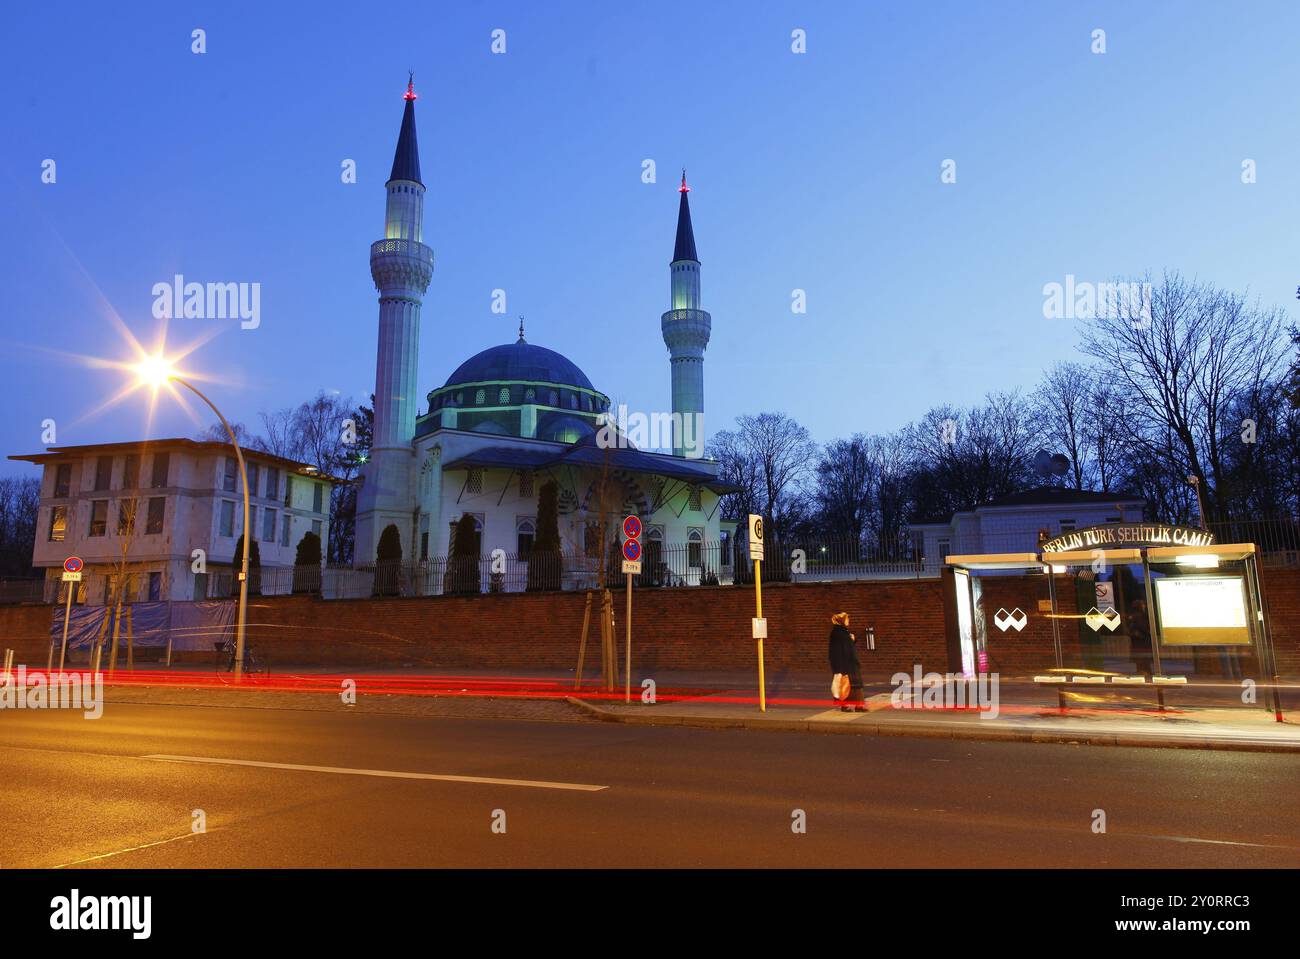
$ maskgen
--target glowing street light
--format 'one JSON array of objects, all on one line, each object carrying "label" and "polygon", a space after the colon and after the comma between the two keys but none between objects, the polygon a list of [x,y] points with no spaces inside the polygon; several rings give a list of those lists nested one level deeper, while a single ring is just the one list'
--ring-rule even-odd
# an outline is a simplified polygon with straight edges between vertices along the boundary
[{"label": "glowing street light", "polygon": [[177,371],[162,354],[145,355],[133,368],[140,384],[151,387],[156,394],[158,389],[171,383],[177,383],[194,393],[213,411],[225,429],[236,454],[243,488],[243,525],[240,594],[237,619],[234,679],[236,683],[241,682],[244,663],[250,544],[250,495],[244,458],[234,432],[223,415],[208,397]]}]

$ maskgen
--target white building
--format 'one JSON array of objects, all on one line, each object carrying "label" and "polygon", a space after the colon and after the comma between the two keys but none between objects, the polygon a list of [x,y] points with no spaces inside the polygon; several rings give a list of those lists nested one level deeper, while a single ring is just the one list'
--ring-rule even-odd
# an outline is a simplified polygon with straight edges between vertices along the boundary
[{"label": "white building", "polygon": [[[51,447],[44,453],[9,457],[44,466],[33,565],[45,568],[47,599],[58,593],[63,561],[72,554],[82,558],[86,568],[76,601],[93,605],[106,603],[119,568],[130,572],[131,601],[191,600],[228,595],[232,572],[239,567],[234,548],[243,528],[243,499],[236,456],[230,444],[166,438],[157,441]],[[330,486],[338,480],[318,475],[311,466],[276,456],[245,450],[250,496],[250,523],[263,567],[292,566],[299,541],[310,531],[320,537],[323,555],[328,548]],[[196,550],[202,550],[202,572],[195,572]]]},{"label": "white building", "polygon": [[948,555],[1037,551],[1040,540],[1054,538],[1067,531],[1103,524],[1141,521],[1146,504],[1144,499],[1123,493],[1080,491],[1059,487],[1038,487],[997,498],[972,510],[955,512],[950,518],[910,524],[926,569],[938,569]]},{"label": "white building", "polygon": [[[355,562],[359,567],[374,563],[381,531],[392,524],[398,530],[404,562],[432,560],[450,553],[452,530],[465,514],[473,515],[481,558],[499,549],[512,556],[526,556],[536,531],[539,487],[549,479],[559,486],[560,535],[564,552],[596,556],[609,547],[623,513],[636,513],[644,523],[648,576],[662,566],[655,553],[674,545],[671,581],[693,583],[724,576],[725,538],[731,525],[720,520],[719,499],[732,488],[718,479],[718,464],[702,458],[704,395],[703,359],[711,329],[711,316],[701,309],[700,272],[683,173],[670,277],[669,308],[659,322],[670,360],[671,410],[662,414],[674,424],[664,445],[674,453],[650,453],[621,441],[612,447],[600,426],[611,405],[582,370],[558,352],[526,342],[522,322],[516,342],[491,347],[457,365],[442,385],[427,393],[427,405],[421,414],[417,360],[422,300],[433,277],[434,253],[424,242],[422,181],[415,126],[414,84],[407,88],[400,134],[386,194],[385,238],[372,244],[369,263],[379,298],[374,430],[370,460],[362,472],[357,508]],[[620,360],[613,338],[608,354],[612,370]],[[606,543],[592,539],[604,519]],[[606,488],[603,517],[597,489]],[[617,490],[611,497],[606,477],[612,478]],[[457,320],[438,317],[436,325]]]}]

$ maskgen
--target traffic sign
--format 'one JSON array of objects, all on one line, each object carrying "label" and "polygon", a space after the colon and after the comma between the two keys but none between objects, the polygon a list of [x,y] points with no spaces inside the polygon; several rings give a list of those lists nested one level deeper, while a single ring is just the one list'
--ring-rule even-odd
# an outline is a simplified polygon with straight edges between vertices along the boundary
[{"label": "traffic sign", "polygon": [[625,560],[632,562],[636,562],[640,560],[641,556],[641,546],[639,540],[635,539],[628,539],[623,542],[622,551]]},{"label": "traffic sign", "polygon": [[638,539],[642,531],[642,525],[638,517],[634,515],[629,515],[624,518],[622,529],[626,539],[633,540]]},{"label": "traffic sign", "polygon": [[748,520],[749,524],[749,535],[748,539],[750,560],[764,560],[764,525],[762,516],[757,514],[749,514]]},{"label": "traffic sign", "polygon": [[642,563],[639,561],[622,560],[622,574],[641,574],[642,570]]},{"label": "traffic sign", "polygon": [[69,572],[65,570],[62,574],[62,582],[80,582],[82,579],[82,572]]},{"label": "traffic sign", "polygon": [[80,557],[74,555],[66,558],[63,564],[63,569],[69,573],[78,573],[82,571],[84,567],[84,563]]}]

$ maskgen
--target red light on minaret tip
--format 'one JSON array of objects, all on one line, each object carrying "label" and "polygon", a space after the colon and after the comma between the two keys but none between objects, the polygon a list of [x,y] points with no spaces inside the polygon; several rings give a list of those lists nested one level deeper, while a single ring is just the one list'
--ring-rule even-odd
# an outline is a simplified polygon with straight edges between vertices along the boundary
[{"label": "red light on minaret tip", "polygon": [[413,73],[408,81],[408,86],[407,90],[403,96],[403,100],[412,101],[418,98],[413,89]]},{"label": "red light on minaret tip", "polygon": [[682,175],[681,185],[679,188],[679,193],[686,193],[690,192],[690,188],[687,186],[686,179],[686,172],[683,168]]}]

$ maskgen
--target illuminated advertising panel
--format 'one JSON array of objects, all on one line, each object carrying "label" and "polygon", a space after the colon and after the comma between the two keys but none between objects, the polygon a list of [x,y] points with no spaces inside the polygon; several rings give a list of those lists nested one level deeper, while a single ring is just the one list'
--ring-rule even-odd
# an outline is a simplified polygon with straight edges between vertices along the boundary
[{"label": "illuminated advertising panel", "polygon": [[1213,577],[1188,576],[1154,579],[1159,619],[1163,641],[1167,645],[1250,645],[1251,639],[1247,619],[1247,608],[1244,578],[1231,576]]}]

